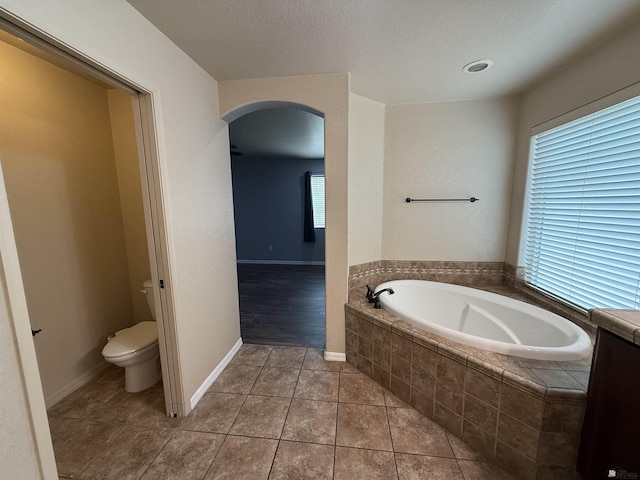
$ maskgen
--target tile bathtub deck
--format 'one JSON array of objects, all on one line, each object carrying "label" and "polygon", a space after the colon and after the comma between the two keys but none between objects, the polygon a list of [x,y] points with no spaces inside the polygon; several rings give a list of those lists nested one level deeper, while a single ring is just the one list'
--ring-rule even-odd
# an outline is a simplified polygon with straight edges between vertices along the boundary
[{"label": "tile bathtub deck", "polygon": [[509,475],[485,460],[482,456],[348,364],[324,361],[319,349],[246,344],[242,348],[187,418],[173,419],[165,417],[162,388],[155,388],[136,394],[124,393],[122,371],[113,366],[99,378],[78,390],[49,410],[49,420],[60,478],[137,480],[176,479],[279,479],[368,479],[514,480]]}]

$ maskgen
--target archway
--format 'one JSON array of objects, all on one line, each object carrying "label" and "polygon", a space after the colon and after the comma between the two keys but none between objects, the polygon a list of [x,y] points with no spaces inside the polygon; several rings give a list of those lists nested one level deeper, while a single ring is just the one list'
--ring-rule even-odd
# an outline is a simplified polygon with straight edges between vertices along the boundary
[{"label": "archway", "polygon": [[348,74],[285,77],[224,82],[219,84],[220,118],[229,122],[247,113],[262,109],[283,106],[291,106],[324,116],[325,122],[325,158],[326,206],[326,335],[325,358],[332,360],[345,360],[344,306],[348,291],[347,233],[348,115],[349,91]]},{"label": "archway", "polygon": [[323,116],[289,105],[260,109],[239,117],[229,124],[229,128],[240,316],[240,327],[243,343],[318,348],[324,349],[326,341],[325,298],[324,143],[324,121]]}]

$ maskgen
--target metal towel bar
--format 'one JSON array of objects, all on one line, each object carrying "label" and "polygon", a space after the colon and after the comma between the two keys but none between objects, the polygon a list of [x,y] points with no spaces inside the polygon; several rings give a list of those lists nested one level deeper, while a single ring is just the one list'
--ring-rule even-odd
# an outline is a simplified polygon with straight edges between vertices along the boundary
[{"label": "metal towel bar", "polygon": [[475,197],[465,198],[457,198],[447,199],[443,198],[423,199],[419,199],[408,197],[405,199],[406,203],[419,202],[469,202],[473,203],[479,200],[479,199]]}]

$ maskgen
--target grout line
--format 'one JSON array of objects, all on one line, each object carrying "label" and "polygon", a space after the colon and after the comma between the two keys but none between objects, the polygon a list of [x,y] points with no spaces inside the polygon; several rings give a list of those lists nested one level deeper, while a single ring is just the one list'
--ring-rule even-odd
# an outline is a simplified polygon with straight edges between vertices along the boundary
[{"label": "grout line", "polygon": [[275,461],[276,458],[281,445],[281,441],[282,440],[278,439],[278,443],[272,460],[271,463],[267,477],[267,479],[271,476],[271,472],[272,472]]},{"label": "grout line", "polygon": [[335,403],[336,403],[336,415],[334,440],[334,444],[333,469],[333,473],[332,478],[335,479],[336,473],[336,463],[337,449],[338,445],[337,444],[338,424],[339,416],[339,395],[341,383],[342,371],[342,367],[338,373],[338,398]]},{"label": "grout line", "polygon": [[176,434],[176,431],[173,431],[167,440],[162,447],[147,466],[138,479],[142,479],[142,478],[150,468],[156,460],[164,450]]},{"label": "grout line", "polygon": [[[284,432],[284,430],[288,420],[291,408],[291,405],[294,397],[293,396],[297,387],[301,370],[299,370],[295,385],[292,393],[290,398],[289,396],[289,405],[287,409],[287,413],[286,413],[284,422],[283,423],[282,428],[280,432],[279,441],[282,439],[282,435]],[[305,351],[305,355],[306,357],[306,353]]]},{"label": "grout line", "polygon": [[206,478],[219,454],[226,442],[229,435],[225,435],[225,437],[223,441],[213,457],[213,458],[202,479]]},{"label": "grout line", "polygon": [[389,417],[389,408],[391,407],[385,407],[385,413],[387,420],[387,425],[389,433],[390,439],[393,458],[396,475],[399,479],[399,474],[397,465],[396,456],[395,446],[393,436],[391,429],[391,423]]},{"label": "grout line", "polygon": [[452,433],[447,431],[445,434],[445,437],[450,447],[453,454],[453,457],[455,461],[459,471],[463,479],[464,480],[466,480],[464,474],[464,473],[460,465],[459,460],[453,447],[452,443],[449,438],[449,435],[453,435]]}]

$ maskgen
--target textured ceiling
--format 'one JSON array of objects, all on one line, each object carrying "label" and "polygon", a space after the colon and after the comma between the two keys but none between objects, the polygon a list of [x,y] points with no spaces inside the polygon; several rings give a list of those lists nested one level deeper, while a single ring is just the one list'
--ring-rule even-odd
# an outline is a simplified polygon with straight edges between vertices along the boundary
[{"label": "textured ceiling", "polygon": [[253,155],[304,158],[324,158],[324,119],[311,113],[292,107],[286,108],[274,108],[261,110],[247,114],[231,122],[229,128],[230,144],[236,146],[232,151],[238,151],[244,155],[240,159]]},{"label": "textured ceiling", "polygon": [[[219,81],[276,76],[345,72],[351,72],[351,88],[353,92],[383,103],[414,103],[489,98],[519,92],[612,34],[640,17],[640,0],[275,0],[127,0],[215,78]],[[462,73],[462,67],[473,60],[491,58],[495,63],[491,69],[476,75]]]}]

